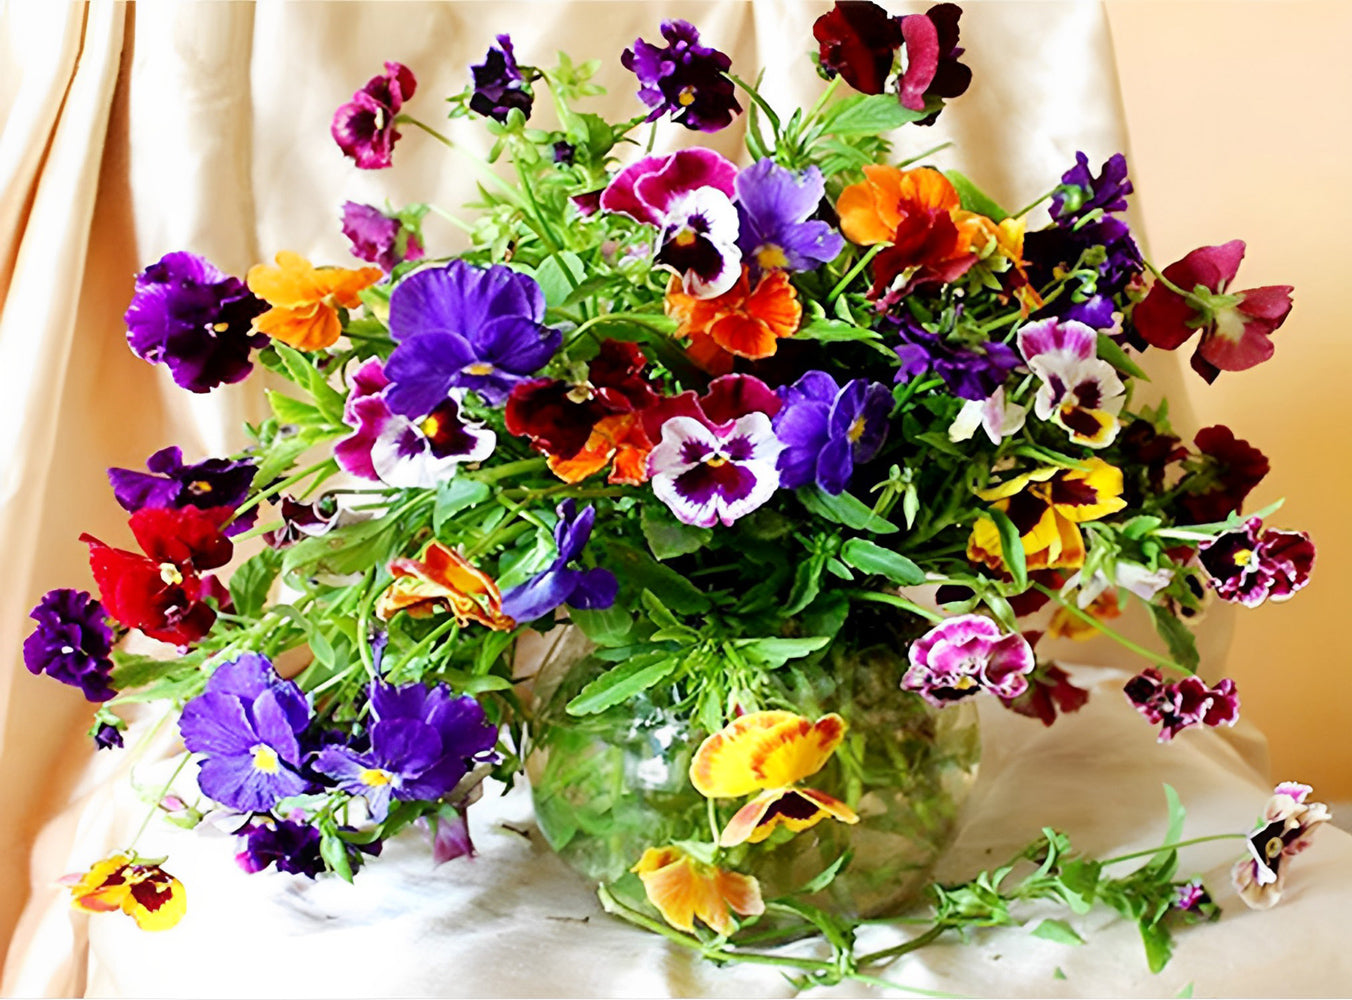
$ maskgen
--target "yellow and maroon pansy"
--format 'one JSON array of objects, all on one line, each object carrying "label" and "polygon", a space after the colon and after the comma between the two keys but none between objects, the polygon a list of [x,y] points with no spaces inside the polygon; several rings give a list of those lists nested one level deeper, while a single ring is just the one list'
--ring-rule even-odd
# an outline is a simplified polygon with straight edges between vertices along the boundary
[{"label": "yellow and maroon pansy", "polygon": [[257,265],[249,270],[246,277],[249,290],[273,307],[255,319],[254,325],[257,330],[302,351],[313,351],[332,346],[340,337],[342,330],[337,307],[351,309],[360,304],[359,292],[385,277],[382,269],[369,267],[357,269],[316,268],[307,259],[291,251],[281,251],[276,256],[276,267]]},{"label": "yellow and maroon pansy", "polygon": [[815,722],[790,712],[778,710],[745,714],[705,740],[697,750],[689,770],[692,783],[701,794],[711,798],[735,798],[755,792],[762,793],[739,810],[720,837],[720,844],[727,848],[745,842],[761,842],[781,823],[795,833],[829,817],[851,824],[859,819],[846,805],[823,793],[795,787],[797,783],[819,771],[842,742],[847,724],[833,712]]},{"label": "yellow and maroon pansy", "polygon": [[415,617],[425,617],[448,609],[462,627],[472,620],[500,632],[515,628],[515,620],[502,612],[502,596],[495,582],[449,547],[434,541],[428,546],[420,560],[401,558],[390,561],[389,568],[395,579],[376,601],[376,616],[385,621],[401,610]]},{"label": "yellow and maroon pansy", "polygon": [[700,862],[674,845],[658,848],[648,848],[631,871],[639,875],[648,898],[671,926],[693,933],[696,917],[720,935],[726,936],[736,929],[732,912],[744,916],[761,915],[765,909],[757,879]]},{"label": "yellow and maroon pansy", "polygon": [[157,865],[136,863],[130,855],[117,854],[96,863],[83,876],[71,876],[72,907],[90,912],[111,912],[120,910],[134,919],[142,930],[158,931],[170,929],[178,923],[186,911],[186,895],[183,885],[175,878]]}]

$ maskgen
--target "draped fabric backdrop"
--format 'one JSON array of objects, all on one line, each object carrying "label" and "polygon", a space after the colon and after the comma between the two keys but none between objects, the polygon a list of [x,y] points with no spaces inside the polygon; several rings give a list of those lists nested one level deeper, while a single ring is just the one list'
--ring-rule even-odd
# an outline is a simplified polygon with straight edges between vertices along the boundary
[{"label": "draped fabric backdrop", "polygon": [[[193,397],[127,351],[121,319],[137,270],[170,250],[192,249],[234,275],[289,248],[319,263],[352,264],[337,219],[342,201],[430,202],[452,209],[473,195],[473,177],[454,153],[409,127],[388,170],[362,173],[341,157],[327,134],[331,112],[388,59],[414,68],[419,91],[405,111],[441,125],[443,96],[461,89],[497,31],[510,31],[521,61],[549,65],[557,49],[604,61],[600,79],[611,91],[594,106],[616,118],[638,107],[617,54],[637,36],[655,37],[662,17],[688,18],[747,75],[764,66],[764,92],[782,110],[810,101],[822,86],[806,60],[812,22],[827,5],[786,0],[640,3],[307,3],[53,4],[15,1],[0,7],[0,371],[8,376],[0,407],[0,773],[7,802],[0,840],[0,950],[17,925],[5,978],[5,990],[79,992],[84,986],[85,918],[70,916],[53,880],[115,846],[108,777],[121,763],[113,753],[95,761],[83,734],[91,711],[76,691],[28,675],[19,655],[29,610],[49,587],[91,587],[81,530],[120,544],[127,530],[103,476],[107,465],[138,466],[157,448],[177,442],[192,461],[241,447],[240,421],[264,414],[259,380]],[[1012,2],[969,4],[961,28],[976,83],[929,130],[909,129],[899,150],[909,155],[952,138],[957,146],[932,157],[939,166],[960,166],[1006,206],[1027,204],[1047,189],[1081,149],[1096,163],[1127,144],[1107,16],[1099,3]],[[703,143],[735,156],[742,120],[712,138],[662,124],[658,147]],[[1223,608],[1211,617],[1203,645],[1207,675],[1223,673],[1230,617]],[[1151,21],[1135,6],[1115,12],[1115,25],[1142,43],[1166,21],[1160,5]],[[1177,358],[1154,358],[1155,387],[1187,402]],[[445,129],[466,154],[485,153],[488,137],[479,125],[457,120]],[[433,253],[462,246],[457,229],[431,214],[425,230]],[[1247,207],[1236,206],[1233,231],[1197,233],[1198,243],[1254,234]],[[1262,741],[1243,727],[1227,735],[1249,761],[1263,767]],[[1250,284],[1303,279],[1269,254],[1272,274],[1255,268]],[[1075,650],[1081,662],[1130,662],[1097,644]],[[1300,319],[1281,333],[1275,367],[1291,360]],[[1255,406],[1235,428],[1270,446]],[[1300,467],[1276,462],[1281,488],[1299,481]],[[1315,586],[1337,590],[1327,553]],[[1280,180],[1255,197],[1298,197]],[[1153,189],[1137,181],[1148,221]],[[1198,426],[1183,409],[1174,410],[1180,430]],[[547,128],[552,111],[540,100],[536,123]],[[1167,190],[1172,178],[1157,168],[1153,185]],[[1144,120],[1160,109],[1152,104],[1136,110]],[[1191,248],[1171,239],[1166,255]],[[890,3],[896,13],[925,6]]]}]

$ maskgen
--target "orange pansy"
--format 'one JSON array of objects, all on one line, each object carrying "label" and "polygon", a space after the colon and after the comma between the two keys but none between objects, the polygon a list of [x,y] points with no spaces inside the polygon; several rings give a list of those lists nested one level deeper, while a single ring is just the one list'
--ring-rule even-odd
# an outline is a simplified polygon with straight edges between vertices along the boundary
[{"label": "orange pansy", "polygon": [[797,331],[802,315],[802,306],[786,272],[778,270],[764,272],[752,288],[749,269],[744,266],[740,277],[731,289],[719,296],[703,299],[684,293],[678,280],[671,281],[666,296],[666,313],[679,321],[675,336],[691,338],[690,357],[712,374],[724,374],[731,370],[734,356],[756,359],[772,356],[776,351],[778,339],[791,336]]},{"label": "orange pansy", "polygon": [[249,270],[246,279],[249,289],[274,307],[254,320],[256,329],[299,350],[312,351],[332,346],[342,333],[337,307],[351,309],[360,304],[359,292],[385,276],[379,268],[367,267],[355,270],[336,268],[315,268],[303,257],[291,251],[282,251],[275,256],[277,266],[257,265]]},{"label": "orange pansy", "polygon": [[669,846],[661,848],[647,848],[640,860],[631,870],[639,875],[648,898],[670,925],[692,933],[696,917],[720,935],[726,936],[736,929],[731,913],[747,916],[759,915],[765,912],[759,885],[755,878],[731,872],[699,862],[678,848]]},{"label": "orange pansy", "polygon": [[960,206],[959,194],[945,176],[930,168],[919,168],[907,171],[888,165],[870,165],[863,167],[866,181],[846,187],[838,199],[836,207],[843,233],[853,242],[860,245],[895,242],[898,228],[907,215],[918,211],[941,210],[951,212]]},{"label": "orange pansy", "polygon": [[733,798],[759,791],[763,792],[743,807],[723,831],[719,842],[725,847],[764,840],[781,823],[796,833],[829,816],[850,824],[859,820],[852,810],[840,801],[814,790],[795,787],[797,783],[820,770],[843,740],[846,726],[840,716],[830,713],[815,722],[787,711],[761,711],[742,716],[703,742],[691,762],[690,778],[697,791],[709,798]]},{"label": "orange pansy", "polygon": [[496,583],[449,547],[434,541],[428,547],[420,560],[401,558],[392,560],[389,567],[396,579],[377,599],[375,610],[378,617],[385,621],[401,610],[415,617],[423,617],[448,609],[462,627],[472,620],[495,630],[506,631],[515,627],[515,620],[502,613],[502,598]]},{"label": "orange pansy", "polygon": [[644,429],[641,412],[627,412],[604,417],[593,426],[587,442],[577,454],[568,459],[549,456],[548,467],[565,482],[576,483],[603,469],[608,463],[612,463],[608,481],[613,484],[640,485],[647,481],[647,456],[654,448]]},{"label": "orange pansy", "polygon": [[128,854],[118,854],[97,863],[71,884],[72,906],[90,912],[111,912],[119,909],[134,919],[142,930],[166,930],[176,925],[186,912],[186,895],[183,885],[175,878],[157,865],[136,864]]}]

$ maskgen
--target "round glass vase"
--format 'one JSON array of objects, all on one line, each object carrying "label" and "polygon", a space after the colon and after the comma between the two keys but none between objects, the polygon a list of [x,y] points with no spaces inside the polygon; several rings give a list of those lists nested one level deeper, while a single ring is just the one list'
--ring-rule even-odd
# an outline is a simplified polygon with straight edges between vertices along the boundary
[{"label": "round glass vase", "polygon": [[[845,801],[860,817],[853,826],[828,818],[795,835],[781,826],[766,841],[725,850],[721,866],[757,877],[766,900],[798,891],[849,851],[852,857],[826,888],[801,900],[848,918],[896,914],[918,897],[937,858],[951,838],[959,809],[975,778],[980,749],[976,712],[969,702],[937,710],[900,687],[907,641],[890,630],[870,630],[872,639],[837,640],[810,670],[794,670],[792,664],[764,673],[759,709],[784,708],[813,719],[834,711],[849,724],[844,741],[823,769],[800,783]],[[603,712],[575,718],[564,709],[584,686],[613,664],[598,659],[581,631],[570,629],[555,641],[535,680],[526,766],[539,827],[551,847],[574,869],[599,883],[621,881],[648,847],[712,839],[709,803],[690,785],[690,758],[708,734],[690,714],[689,685],[663,682]],[[717,822],[724,824],[745,800],[718,800]]]}]

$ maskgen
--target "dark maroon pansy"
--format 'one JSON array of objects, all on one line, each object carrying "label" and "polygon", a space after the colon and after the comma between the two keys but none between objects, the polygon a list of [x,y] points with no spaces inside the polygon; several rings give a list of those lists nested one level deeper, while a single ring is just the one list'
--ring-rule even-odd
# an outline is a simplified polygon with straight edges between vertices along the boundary
[{"label": "dark maroon pansy", "polygon": [[894,64],[896,54],[902,43],[901,25],[885,9],[870,0],[838,0],[834,7],[814,21],[813,34],[819,45],[819,60],[822,70],[829,76],[839,75],[854,89],[866,94],[882,94]]},{"label": "dark maroon pansy", "polygon": [[1205,485],[1183,495],[1178,502],[1193,523],[1207,523],[1224,520],[1231,512],[1241,512],[1243,501],[1268,473],[1270,466],[1264,454],[1245,440],[1236,438],[1232,431],[1223,424],[1201,429],[1193,439],[1204,462],[1199,479]]},{"label": "dark maroon pansy", "polygon": [[392,147],[402,135],[393,125],[405,101],[412,97],[416,88],[416,80],[411,70],[397,62],[386,62],[384,73],[371,78],[351,99],[336,110],[331,125],[331,134],[340,149],[362,169],[377,169],[391,166]]}]

